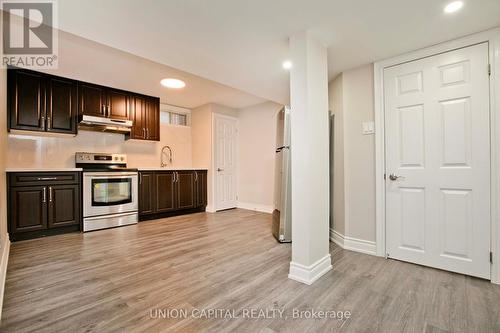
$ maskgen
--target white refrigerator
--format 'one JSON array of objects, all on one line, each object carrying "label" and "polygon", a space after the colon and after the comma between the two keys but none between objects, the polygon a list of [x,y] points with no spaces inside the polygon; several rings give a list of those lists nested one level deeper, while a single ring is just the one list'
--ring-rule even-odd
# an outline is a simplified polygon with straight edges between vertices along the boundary
[{"label": "white refrigerator", "polygon": [[291,214],[291,182],[290,139],[290,108],[286,107],[280,111],[277,117],[276,157],[275,166],[274,206],[272,228],[272,234],[280,243],[289,243],[292,239]]}]

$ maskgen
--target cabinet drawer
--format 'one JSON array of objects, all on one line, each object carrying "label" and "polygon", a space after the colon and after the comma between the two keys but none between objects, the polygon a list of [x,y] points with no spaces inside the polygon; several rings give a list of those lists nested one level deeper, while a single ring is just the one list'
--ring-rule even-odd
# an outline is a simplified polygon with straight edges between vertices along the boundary
[{"label": "cabinet drawer", "polygon": [[13,173],[9,174],[10,180],[10,186],[35,186],[39,185],[60,184],[79,184],[79,172],[46,172],[40,173],[36,172],[28,172],[26,173]]}]

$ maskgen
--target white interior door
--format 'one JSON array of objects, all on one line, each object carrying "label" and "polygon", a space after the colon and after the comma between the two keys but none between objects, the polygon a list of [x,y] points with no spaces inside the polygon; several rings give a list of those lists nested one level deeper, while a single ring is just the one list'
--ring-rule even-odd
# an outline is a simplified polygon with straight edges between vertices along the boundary
[{"label": "white interior door", "polygon": [[488,56],[488,43],[483,43],[392,67],[384,70],[386,169],[386,249],[389,257],[465,274],[490,279],[490,138]]},{"label": "white interior door", "polygon": [[233,208],[237,206],[237,168],[236,158],[237,136],[237,121],[235,118],[219,115],[215,115],[215,136],[214,140],[215,144],[215,198],[216,210],[221,210]]}]

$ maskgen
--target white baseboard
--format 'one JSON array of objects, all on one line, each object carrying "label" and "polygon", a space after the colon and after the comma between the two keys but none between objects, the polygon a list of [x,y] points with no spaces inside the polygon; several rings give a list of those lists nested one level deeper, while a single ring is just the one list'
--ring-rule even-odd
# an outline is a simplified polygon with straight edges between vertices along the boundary
[{"label": "white baseboard", "polygon": [[332,269],[331,258],[330,254],[327,255],[309,266],[305,266],[294,262],[290,262],[290,269],[288,277],[293,280],[309,285],[313,284],[313,283],[330,270]]},{"label": "white baseboard", "polygon": [[7,272],[7,268],[9,256],[10,248],[10,241],[8,235],[7,235],[5,243],[3,245],[0,261],[0,319],[1,321],[1,317],[3,305],[4,292],[5,288],[5,283]]},{"label": "white baseboard", "polygon": [[271,205],[266,205],[253,203],[239,202],[238,201],[237,206],[238,208],[256,211],[270,214],[273,213],[274,207]]},{"label": "white baseboard", "polygon": [[376,243],[372,241],[368,241],[350,237],[343,235],[332,229],[330,229],[330,240],[336,244],[344,249],[362,253],[372,255],[376,255]]}]

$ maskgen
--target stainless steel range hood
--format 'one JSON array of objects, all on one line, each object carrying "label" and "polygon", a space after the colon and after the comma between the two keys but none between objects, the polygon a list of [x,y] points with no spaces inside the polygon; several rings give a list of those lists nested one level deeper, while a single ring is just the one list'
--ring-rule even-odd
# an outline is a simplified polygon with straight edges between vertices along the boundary
[{"label": "stainless steel range hood", "polygon": [[131,128],[134,123],[130,120],[123,120],[100,117],[91,116],[85,115],[81,115],[79,119],[78,129],[85,130],[103,132],[108,132],[126,134],[131,132]]}]

